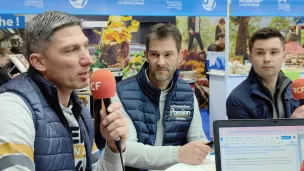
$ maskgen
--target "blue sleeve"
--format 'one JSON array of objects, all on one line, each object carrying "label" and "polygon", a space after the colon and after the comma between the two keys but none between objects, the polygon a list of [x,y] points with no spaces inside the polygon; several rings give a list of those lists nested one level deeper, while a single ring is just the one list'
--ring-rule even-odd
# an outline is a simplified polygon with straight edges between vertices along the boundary
[{"label": "blue sleeve", "polygon": [[230,95],[229,96],[226,101],[226,112],[229,120],[230,119],[256,119],[252,117],[247,109],[246,109],[241,100]]}]

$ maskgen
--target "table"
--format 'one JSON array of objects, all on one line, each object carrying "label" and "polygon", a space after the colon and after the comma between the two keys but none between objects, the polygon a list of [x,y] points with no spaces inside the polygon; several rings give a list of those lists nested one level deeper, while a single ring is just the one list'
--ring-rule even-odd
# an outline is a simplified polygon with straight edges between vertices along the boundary
[{"label": "table", "polygon": [[174,165],[164,171],[216,171],[215,160],[215,155],[209,155],[201,165],[189,165],[181,163]]}]

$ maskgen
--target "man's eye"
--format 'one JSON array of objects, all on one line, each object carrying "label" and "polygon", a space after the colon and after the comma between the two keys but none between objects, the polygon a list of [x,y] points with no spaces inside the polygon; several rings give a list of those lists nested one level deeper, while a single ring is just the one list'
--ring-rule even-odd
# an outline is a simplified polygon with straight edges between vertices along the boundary
[{"label": "man's eye", "polygon": [[78,50],[80,48],[71,48],[73,49],[69,49],[65,52],[67,53],[74,52]]},{"label": "man's eye", "polygon": [[264,54],[264,52],[257,52],[258,55],[260,55]]},{"label": "man's eye", "polygon": [[270,53],[274,54],[277,54],[279,52],[276,51],[274,51]]},{"label": "man's eye", "polygon": [[158,56],[158,54],[154,53],[152,53],[151,56]]}]

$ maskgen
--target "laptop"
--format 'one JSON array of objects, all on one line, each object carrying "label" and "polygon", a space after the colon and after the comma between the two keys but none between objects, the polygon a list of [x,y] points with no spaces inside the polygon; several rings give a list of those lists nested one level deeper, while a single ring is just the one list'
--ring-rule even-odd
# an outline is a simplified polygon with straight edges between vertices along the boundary
[{"label": "laptop", "polygon": [[213,125],[214,129],[215,157],[217,171],[300,171],[301,167],[304,169],[303,159],[304,161],[304,119],[274,119],[272,120],[231,120],[215,121]]}]

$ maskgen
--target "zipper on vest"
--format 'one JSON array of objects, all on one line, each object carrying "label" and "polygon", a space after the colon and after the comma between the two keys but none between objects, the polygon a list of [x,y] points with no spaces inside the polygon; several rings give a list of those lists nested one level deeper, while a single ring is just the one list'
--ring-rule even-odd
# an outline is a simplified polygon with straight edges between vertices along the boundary
[{"label": "zipper on vest", "polygon": [[75,158],[74,154],[74,150],[72,136],[72,132],[69,125],[67,120],[64,116],[63,112],[59,104],[60,104],[58,94],[56,91],[55,95],[57,100],[56,101],[54,105],[55,105],[55,113],[57,109],[59,119],[60,119],[63,125],[66,129],[69,135],[71,146],[73,159]]},{"label": "zipper on vest", "polygon": [[[69,135],[70,143],[71,141],[71,145],[73,157],[73,160],[75,156],[74,155],[73,141],[72,138],[72,132],[68,123],[67,119],[64,117],[62,117],[64,127],[66,128]],[[65,116],[64,115],[62,111],[60,112],[61,116]]]}]

